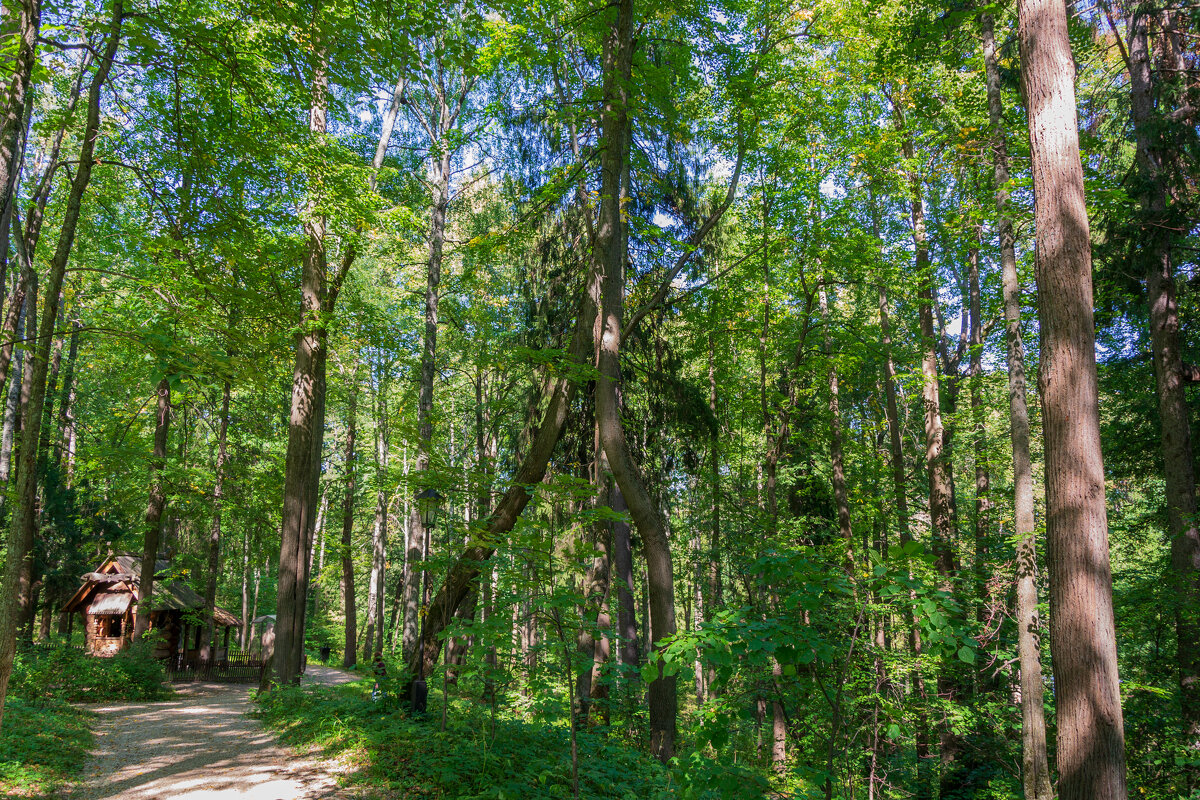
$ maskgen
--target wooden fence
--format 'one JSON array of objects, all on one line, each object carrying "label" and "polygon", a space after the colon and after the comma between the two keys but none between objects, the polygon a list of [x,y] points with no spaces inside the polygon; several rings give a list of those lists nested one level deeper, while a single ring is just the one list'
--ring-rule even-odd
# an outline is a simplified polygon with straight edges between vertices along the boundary
[{"label": "wooden fence", "polygon": [[254,654],[246,652],[231,652],[224,657],[210,661],[204,661],[194,654],[176,655],[166,661],[166,671],[168,680],[174,683],[197,681],[225,683],[260,683],[265,663]]}]

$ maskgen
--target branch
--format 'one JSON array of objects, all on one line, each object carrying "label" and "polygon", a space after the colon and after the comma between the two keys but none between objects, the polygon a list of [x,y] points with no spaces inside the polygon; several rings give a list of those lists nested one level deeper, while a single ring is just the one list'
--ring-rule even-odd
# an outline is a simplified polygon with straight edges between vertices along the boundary
[{"label": "branch", "polygon": [[746,148],[745,138],[739,144],[736,164],[724,200],[686,242],[684,251],[678,258],[673,268],[667,273],[658,289],[648,302],[634,313],[621,331],[621,340],[628,339],[643,318],[652,310],[663,302],[670,290],[674,280],[681,272],[705,238],[731,205],[740,179]]}]

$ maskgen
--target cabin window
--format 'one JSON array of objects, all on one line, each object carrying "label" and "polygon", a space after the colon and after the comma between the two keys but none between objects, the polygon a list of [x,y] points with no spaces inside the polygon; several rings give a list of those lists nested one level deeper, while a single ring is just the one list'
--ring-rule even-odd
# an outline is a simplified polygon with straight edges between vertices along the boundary
[{"label": "cabin window", "polygon": [[107,638],[113,638],[122,636],[122,629],[123,617],[116,615],[105,615],[100,617],[100,635]]}]

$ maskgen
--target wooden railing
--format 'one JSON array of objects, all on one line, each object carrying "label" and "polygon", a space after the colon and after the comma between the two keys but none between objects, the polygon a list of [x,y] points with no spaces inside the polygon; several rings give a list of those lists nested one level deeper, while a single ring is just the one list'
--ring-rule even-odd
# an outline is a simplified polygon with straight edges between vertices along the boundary
[{"label": "wooden railing", "polygon": [[260,683],[264,666],[261,659],[249,653],[232,651],[222,658],[206,661],[200,658],[198,654],[176,655],[166,660],[166,671],[168,680],[175,683],[194,681],[201,681],[225,683]]}]

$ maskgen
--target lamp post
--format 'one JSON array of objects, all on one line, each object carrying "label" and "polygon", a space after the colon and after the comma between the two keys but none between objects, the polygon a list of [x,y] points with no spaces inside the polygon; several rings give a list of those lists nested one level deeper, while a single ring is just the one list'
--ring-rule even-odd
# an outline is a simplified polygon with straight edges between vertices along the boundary
[{"label": "lamp post", "polygon": [[424,534],[422,550],[422,593],[420,617],[421,621],[417,646],[418,668],[417,678],[412,685],[410,704],[413,713],[425,713],[427,706],[427,698],[428,692],[425,680],[424,668],[425,630],[425,618],[428,608],[428,571],[426,563],[428,558],[431,532],[436,523],[443,495],[431,486],[418,494],[416,500]]}]

